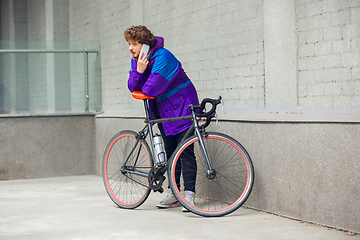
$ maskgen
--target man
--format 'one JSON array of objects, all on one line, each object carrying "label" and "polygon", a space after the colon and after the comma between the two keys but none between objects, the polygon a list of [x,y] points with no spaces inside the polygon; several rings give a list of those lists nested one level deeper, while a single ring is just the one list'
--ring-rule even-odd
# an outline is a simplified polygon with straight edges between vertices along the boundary
[{"label": "man", "polygon": [[[132,26],[124,31],[124,36],[129,45],[129,50],[132,55],[131,66],[131,70],[129,74],[128,87],[131,92],[136,91],[141,91],[145,94],[156,98],[153,100],[149,100],[149,106],[152,119],[160,118],[169,118],[191,115],[189,104],[199,104],[195,87],[182,68],[181,64],[170,51],[164,48],[164,39],[161,37],[156,37],[144,26]],[[164,142],[167,158],[171,158],[170,157],[192,123],[188,120],[162,123],[158,125],[160,131]],[[194,174],[183,176],[184,182],[185,198],[189,203],[194,204],[196,173],[196,163],[194,154],[191,151],[186,154],[191,156],[181,158],[176,167],[176,182],[180,190],[180,183],[181,169],[187,170],[192,169]],[[178,202],[168,187],[167,195],[157,206],[160,208],[166,208],[179,206]],[[150,49],[148,53],[140,53],[143,44],[149,45]],[[182,211],[187,211],[184,207]]]}]

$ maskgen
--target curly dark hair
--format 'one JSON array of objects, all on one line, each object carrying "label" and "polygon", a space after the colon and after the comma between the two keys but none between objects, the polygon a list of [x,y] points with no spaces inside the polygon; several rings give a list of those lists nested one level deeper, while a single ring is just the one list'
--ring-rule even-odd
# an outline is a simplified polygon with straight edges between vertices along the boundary
[{"label": "curly dark hair", "polygon": [[140,25],[138,26],[132,26],[124,31],[124,36],[126,41],[132,40],[137,41],[141,44],[146,44],[150,46],[150,47],[154,47],[155,45],[155,38],[152,32],[145,27],[145,26]]}]

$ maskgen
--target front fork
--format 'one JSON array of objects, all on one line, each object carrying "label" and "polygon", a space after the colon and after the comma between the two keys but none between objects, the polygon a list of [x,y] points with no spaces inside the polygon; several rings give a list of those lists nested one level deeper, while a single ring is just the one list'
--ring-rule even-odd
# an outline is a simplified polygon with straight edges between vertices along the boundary
[{"label": "front fork", "polygon": [[216,171],[213,169],[212,168],[210,162],[205,146],[202,136],[204,135],[200,132],[198,123],[196,118],[195,111],[192,111],[193,123],[194,121],[195,132],[198,137],[199,141],[200,148],[204,158],[205,164],[207,167],[207,174],[206,174],[209,179],[214,179],[216,175]]}]

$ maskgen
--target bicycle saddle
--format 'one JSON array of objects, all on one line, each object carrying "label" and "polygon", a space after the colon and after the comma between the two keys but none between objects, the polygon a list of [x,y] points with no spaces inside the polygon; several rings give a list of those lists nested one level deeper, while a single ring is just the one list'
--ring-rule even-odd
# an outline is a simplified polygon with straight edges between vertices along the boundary
[{"label": "bicycle saddle", "polygon": [[155,97],[149,96],[145,94],[140,91],[133,91],[132,93],[132,97],[139,100],[151,99],[155,99]]}]

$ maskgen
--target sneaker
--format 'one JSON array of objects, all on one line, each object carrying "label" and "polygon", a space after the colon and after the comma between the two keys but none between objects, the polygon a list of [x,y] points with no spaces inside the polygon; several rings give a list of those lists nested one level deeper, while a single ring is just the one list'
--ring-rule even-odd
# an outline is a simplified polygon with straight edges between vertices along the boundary
[{"label": "sneaker", "polygon": [[[195,200],[194,202],[195,197],[195,193],[191,191],[185,191],[184,197],[187,202],[191,205],[195,206]],[[184,207],[182,209],[183,212],[189,212],[189,210]]]},{"label": "sneaker", "polygon": [[159,208],[169,208],[181,206],[173,194],[170,188],[169,190],[168,188],[166,197],[161,201],[160,202],[160,203],[156,205]]}]

